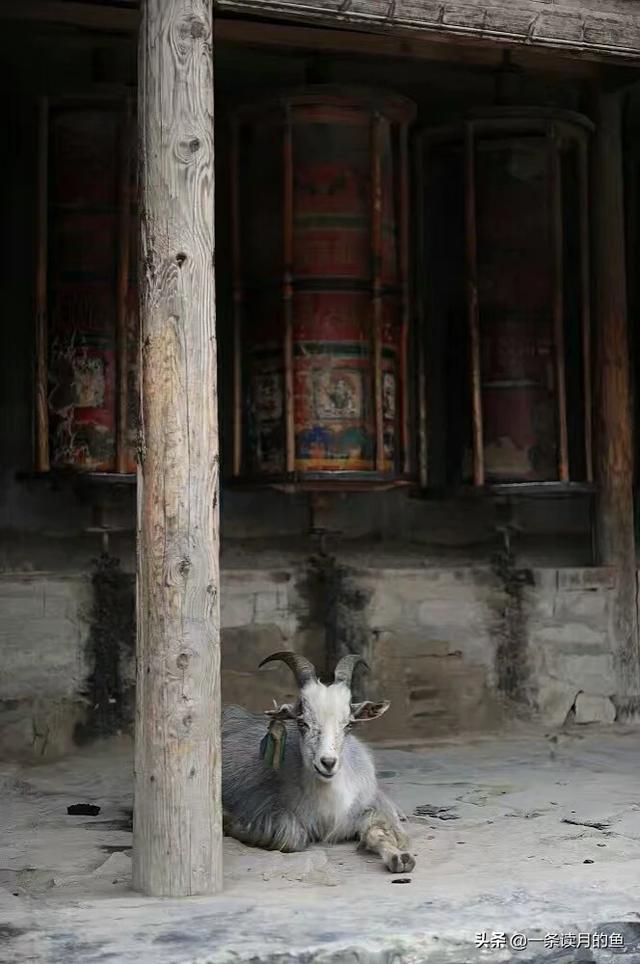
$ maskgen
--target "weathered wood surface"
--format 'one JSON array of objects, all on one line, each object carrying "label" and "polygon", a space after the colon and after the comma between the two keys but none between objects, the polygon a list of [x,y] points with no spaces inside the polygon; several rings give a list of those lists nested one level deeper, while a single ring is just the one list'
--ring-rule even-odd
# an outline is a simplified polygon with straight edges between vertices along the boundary
[{"label": "weathered wood surface", "polygon": [[600,92],[596,99],[596,133],[593,157],[593,176],[594,196],[593,219],[595,293],[594,316],[596,335],[596,428],[595,465],[599,494],[597,506],[596,534],[599,563],[617,568],[618,588],[614,614],[615,651],[614,656],[618,689],[617,700],[640,695],[640,655],[638,647],[638,619],[636,593],[636,566],[633,494],[633,450],[629,368],[624,227],[624,205],[620,98],[619,94]]},{"label": "weathered wood surface", "polygon": [[[443,40],[483,40],[500,44],[555,48],[568,53],[577,51],[587,58],[619,60],[640,58],[640,14],[636,0],[214,0],[215,9],[221,13],[245,13],[321,23],[331,26],[351,26],[360,30],[378,30],[403,36],[410,45],[412,37],[428,36]],[[136,4],[82,3],[63,0],[22,0],[0,3],[0,20],[65,24],[99,30],[134,31],[139,25],[139,13]]]},{"label": "weathered wood surface", "polygon": [[218,437],[217,425],[214,269],[214,210],[213,83],[211,3],[206,0],[145,0],[140,37],[139,86],[142,257],[141,268],[141,390],[142,432],[138,486],[138,615],[134,835],[134,886],[147,894],[180,896],[215,892],[221,885],[221,803],[220,780]]},{"label": "weathered wood surface", "polygon": [[471,0],[215,0],[215,10],[224,13],[250,13],[263,16],[277,16],[366,29],[425,31],[449,37],[481,39],[503,43],[550,47],[578,51],[586,55],[602,55],[620,58],[640,58],[640,5],[632,0],[485,0],[476,3]]}]

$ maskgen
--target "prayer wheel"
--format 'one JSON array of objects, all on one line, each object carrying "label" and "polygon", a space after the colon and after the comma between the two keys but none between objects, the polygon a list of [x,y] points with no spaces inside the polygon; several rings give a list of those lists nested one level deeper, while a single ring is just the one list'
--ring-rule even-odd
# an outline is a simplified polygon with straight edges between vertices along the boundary
[{"label": "prayer wheel", "polygon": [[[418,269],[427,275],[447,275],[449,291],[426,300],[422,326],[454,327],[453,317],[463,315],[464,346],[468,384],[459,397],[468,400],[462,472],[474,484],[592,481],[587,164],[590,122],[581,116],[560,110],[497,108],[459,123],[421,132],[418,139],[417,165],[422,183],[420,203],[423,262]],[[437,267],[426,253],[447,245],[449,253]],[[437,196],[462,199],[448,211],[438,210]]]},{"label": "prayer wheel", "polygon": [[42,250],[39,259],[39,275],[45,278],[44,295],[47,304],[37,308],[47,319],[46,337],[38,340],[44,363],[38,368],[47,384],[38,387],[39,397],[46,397],[46,416],[39,431],[48,438],[39,440],[41,467],[99,473],[130,473],[134,470],[138,308],[135,283],[136,221],[133,205],[135,166],[131,162],[133,124],[131,109],[120,102],[60,101],[42,112],[40,196]]},{"label": "prayer wheel", "polygon": [[241,108],[232,119],[232,202],[235,303],[235,365],[234,476],[269,484],[285,483],[308,488],[389,486],[410,478],[407,346],[409,315],[407,130],[415,112],[412,104],[402,98],[364,90],[339,89],[322,86],[279,96],[269,102]]}]

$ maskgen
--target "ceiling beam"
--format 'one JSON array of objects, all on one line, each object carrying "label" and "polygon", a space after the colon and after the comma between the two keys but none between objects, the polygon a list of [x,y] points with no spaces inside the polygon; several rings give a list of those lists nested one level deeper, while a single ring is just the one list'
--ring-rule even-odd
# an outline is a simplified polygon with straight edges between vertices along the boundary
[{"label": "ceiling beam", "polygon": [[98,3],[64,2],[64,0],[19,0],[19,2],[0,2],[0,21],[13,21],[17,23],[40,23],[107,31],[130,32],[137,30],[140,22],[140,14],[136,6],[127,7],[111,5],[107,3]]},{"label": "ceiling beam", "polygon": [[400,36],[407,32],[420,32],[433,39],[439,36],[446,42],[466,41],[539,49],[549,49],[607,62],[630,62],[640,67],[640,4],[622,0],[522,0],[385,0],[215,0],[216,11],[231,16],[244,15],[310,23],[337,28],[358,29]]},{"label": "ceiling beam", "polygon": [[504,49],[511,49],[511,61],[514,66],[541,73],[592,78],[599,70],[598,64],[578,57],[562,56],[549,50],[512,48],[507,45],[451,42],[444,42],[444,38],[437,39],[418,33],[380,34],[344,29],[327,29],[322,27],[285,25],[258,21],[217,18],[214,28],[217,43],[302,52],[376,57],[383,56],[391,58],[441,62],[469,66],[495,68],[502,63]]}]

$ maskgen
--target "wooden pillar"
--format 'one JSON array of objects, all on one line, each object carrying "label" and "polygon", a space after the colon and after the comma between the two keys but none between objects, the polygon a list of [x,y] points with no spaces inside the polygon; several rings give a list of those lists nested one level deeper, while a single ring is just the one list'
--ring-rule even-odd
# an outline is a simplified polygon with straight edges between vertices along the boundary
[{"label": "wooden pillar", "polygon": [[210,0],[143,0],[139,55],[139,115],[141,166],[141,394],[142,436],[138,475],[137,672],[134,830],[134,887],[150,895],[175,896],[213,893],[221,887],[221,804],[220,771],[218,455],[214,271],[214,193],[212,7]]},{"label": "wooden pillar", "polygon": [[633,452],[629,373],[624,226],[621,95],[601,90],[596,94],[596,132],[593,160],[594,209],[593,213],[596,355],[596,475],[599,491],[596,515],[596,540],[599,563],[617,568],[618,588],[614,617],[615,647],[614,655],[617,685],[617,702],[622,706],[631,696],[640,694],[640,663],[638,647],[638,622],[636,598],[636,573],[633,496]]}]

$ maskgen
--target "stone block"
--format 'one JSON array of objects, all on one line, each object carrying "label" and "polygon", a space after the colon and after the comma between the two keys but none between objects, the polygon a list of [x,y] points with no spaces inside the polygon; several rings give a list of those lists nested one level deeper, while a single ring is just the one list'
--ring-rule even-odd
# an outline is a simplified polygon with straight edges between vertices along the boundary
[{"label": "stone block", "polygon": [[[81,576],[74,579],[38,578],[28,580],[3,579],[0,595],[0,649],[2,653],[3,671],[0,675],[0,699],[71,699],[82,691],[86,677],[85,651],[89,632],[87,618],[90,608],[92,589],[90,582]],[[46,615],[45,599],[47,595],[62,602],[60,606],[54,606],[57,615]],[[3,606],[7,598],[20,599],[19,611]],[[33,607],[28,611],[29,592]]]},{"label": "stone block", "polygon": [[572,619],[589,621],[597,625],[605,625],[608,603],[610,595],[608,590],[588,590],[584,591],[564,592],[558,594],[555,601],[554,614],[559,619]]},{"label": "stone block", "polygon": [[536,588],[524,590],[521,597],[524,612],[528,621],[534,624],[553,619],[556,601],[556,595],[555,590],[545,590],[535,587]]},{"label": "stone block", "polygon": [[555,568],[532,568],[530,571],[533,587],[532,591],[539,591],[551,594],[555,594],[558,586],[558,570]]},{"label": "stone block", "polygon": [[254,613],[254,601],[252,595],[238,593],[236,589],[234,592],[224,592],[224,586],[221,595],[221,625],[222,629],[226,629],[237,628],[250,625],[253,621]]},{"label": "stone block", "polygon": [[610,567],[588,567],[584,568],[567,568],[558,570],[558,591],[582,591],[592,589],[615,589],[617,581],[615,568]]},{"label": "stone block", "polygon": [[584,693],[582,693],[577,696],[575,722],[584,724],[591,723],[597,723],[612,724],[615,720],[616,711],[612,702],[609,698],[602,696],[596,696]]},{"label": "stone block", "polygon": [[45,616],[46,579],[31,579],[27,580],[7,579],[2,578],[0,582],[0,609],[4,618],[21,619],[36,619]]},{"label": "stone block", "polygon": [[379,630],[390,629],[396,627],[400,621],[409,625],[417,623],[418,619],[417,605],[404,605],[395,593],[395,585],[389,586],[380,585],[375,588],[366,612],[366,618],[369,625],[374,629]]},{"label": "stone block", "polygon": [[281,630],[275,624],[267,624],[259,626],[253,625],[239,627],[223,628],[221,635],[221,659],[222,667],[244,672],[252,672],[257,671],[259,663],[270,654],[288,647],[284,646]]},{"label": "stone block", "polygon": [[612,656],[606,653],[597,655],[571,655],[560,653],[549,647],[544,650],[543,667],[543,674],[566,684],[573,689],[575,695],[579,689],[591,694],[606,696],[615,691],[614,673]]},{"label": "stone block", "polygon": [[10,701],[0,701],[0,758],[35,760],[52,759],[69,754],[76,748],[74,737],[76,726],[84,721],[86,716],[86,704],[80,699],[60,700],[48,697],[42,701],[29,699]]},{"label": "stone block", "polygon": [[454,600],[431,600],[420,604],[418,614],[420,625],[433,629],[432,636],[441,636],[440,628],[457,632],[461,631],[466,635],[484,631],[489,623],[495,619],[495,615],[488,605],[481,601],[465,602]]},{"label": "stone block", "polygon": [[548,726],[560,726],[565,720],[568,713],[574,702],[579,687],[568,681],[555,679],[543,674],[537,674],[532,683],[532,689],[535,695],[535,700],[540,720]]},{"label": "stone block", "polygon": [[562,648],[564,652],[579,653],[584,650],[588,653],[594,650],[608,650],[608,639],[606,627],[598,624],[590,626],[583,622],[568,622],[564,623],[553,623],[549,625],[539,624],[531,628],[529,632],[529,647],[545,646],[549,644]]}]

